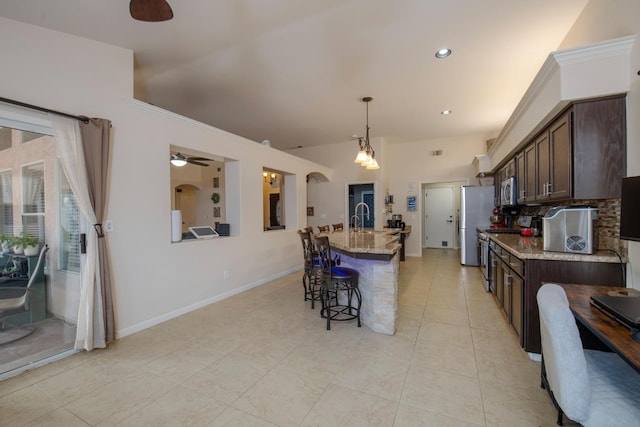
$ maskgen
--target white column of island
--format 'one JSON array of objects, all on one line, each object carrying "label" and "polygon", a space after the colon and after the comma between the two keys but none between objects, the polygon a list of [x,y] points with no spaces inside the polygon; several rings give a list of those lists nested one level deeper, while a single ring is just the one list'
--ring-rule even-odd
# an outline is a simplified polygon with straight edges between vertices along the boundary
[{"label": "white column of island", "polygon": [[332,251],[340,255],[341,266],[352,268],[359,272],[359,288],[362,295],[361,322],[375,332],[394,336],[396,330],[397,314],[399,255],[401,247],[398,234],[392,230],[381,230],[365,229],[361,231],[346,230],[319,234],[329,238]]}]

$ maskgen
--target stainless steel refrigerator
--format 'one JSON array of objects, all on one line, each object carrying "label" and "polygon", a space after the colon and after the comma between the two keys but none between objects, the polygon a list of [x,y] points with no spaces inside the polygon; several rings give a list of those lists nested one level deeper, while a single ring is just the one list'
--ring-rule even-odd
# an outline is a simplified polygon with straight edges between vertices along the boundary
[{"label": "stainless steel refrigerator", "polygon": [[461,242],[460,247],[461,264],[465,265],[476,266],[480,265],[477,237],[477,227],[482,226],[487,228],[491,225],[489,218],[492,214],[494,206],[494,186],[461,186],[461,192],[459,233]]}]

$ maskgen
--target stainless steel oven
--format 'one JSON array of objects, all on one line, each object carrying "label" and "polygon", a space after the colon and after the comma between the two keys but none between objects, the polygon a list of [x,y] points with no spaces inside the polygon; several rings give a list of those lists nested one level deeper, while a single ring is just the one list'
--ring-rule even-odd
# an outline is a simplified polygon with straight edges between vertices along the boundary
[{"label": "stainless steel oven", "polygon": [[480,261],[480,267],[484,280],[485,291],[490,292],[490,276],[489,265],[490,267],[489,258],[489,238],[487,234],[483,232],[479,232],[478,235],[477,245],[478,247],[478,257]]}]

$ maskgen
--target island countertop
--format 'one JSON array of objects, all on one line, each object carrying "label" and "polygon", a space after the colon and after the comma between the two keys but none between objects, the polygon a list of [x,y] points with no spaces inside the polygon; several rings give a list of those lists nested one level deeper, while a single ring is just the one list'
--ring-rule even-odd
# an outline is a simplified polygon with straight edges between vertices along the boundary
[{"label": "island countertop", "polygon": [[336,231],[325,233],[320,233],[319,236],[328,236],[332,249],[358,259],[390,260],[400,249],[401,245],[396,229],[389,229],[383,230],[366,228],[361,231],[346,230],[342,231]]},{"label": "island countertop", "polygon": [[598,251],[591,255],[587,254],[556,252],[543,250],[543,242],[541,237],[526,237],[515,234],[495,234],[488,231],[486,233],[490,239],[520,259],[558,260],[563,261],[603,262],[606,263],[619,263],[620,261],[617,255],[612,252],[606,251]]}]

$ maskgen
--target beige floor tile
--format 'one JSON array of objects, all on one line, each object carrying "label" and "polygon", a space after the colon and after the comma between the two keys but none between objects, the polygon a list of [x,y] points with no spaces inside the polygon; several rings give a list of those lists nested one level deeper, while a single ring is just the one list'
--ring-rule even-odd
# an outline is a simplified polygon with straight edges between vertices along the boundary
[{"label": "beige floor tile", "polygon": [[300,425],[305,427],[316,426],[339,426],[362,427],[391,426],[397,409],[397,403],[392,401],[373,396],[337,385],[331,385],[325,391],[319,400]]},{"label": "beige floor tile", "polygon": [[545,400],[535,400],[525,399],[516,393],[512,393],[499,387],[483,387],[483,399],[487,424],[489,426],[545,426],[550,427],[554,426],[557,413],[553,405],[549,399]]},{"label": "beige floor tile", "polygon": [[416,343],[418,347],[425,346],[429,346],[446,345],[450,344],[459,346],[468,349],[472,349],[472,336],[470,328],[462,326],[435,322],[423,322]]},{"label": "beige floor tile", "polygon": [[80,366],[96,356],[101,350],[93,352],[88,352],[84,351],[78,352],[67,357],[47,364],[41,367],[24,372],[21,376],[28,380],[31,384],[35,384],[43,380],[56,375],[67,370]]},{"label": "beige floor tile", "polygon": [[411,365],[402,397],[400,402],[425,410],[471,423],[484,424],[484,415],[481,394],[478,380],[460,375],[432,370],[420,365]]},{"label": "beige floor tile", "polygon": [[412,324],[410,332],[400,328],[396,334],[392,336],[388,335],[375,333],[371,331],[366,332],[353,348],[355,352],[372,354],[401,361],[410,361],[414,351],[416,339],[419,328],[418,324]]},{"label": "beige floor tile", "polygon": [[238,426],[247,427],[278,427],[278,426],[260,418],[255,416],[230,407],[217,417],[213,422],[208,425],[211,427],[240,427]]},{"label": "beige floor tile", "polygon": [[518,393],[524,398],[540,398],[547,400],[546,392],[540,394],[540,362],[536,362],[528,359],[524,359],[517,361],[510,359],[495,358],[484,355],[476,355],[476,361],[478,368],[478,374],[481,384],[499,384],[509,389],[513,393]]},{"label": "beige floor tile", "polygon": [[95,391],[124,376],[132,371],[121,372],[119,369],[109,369],[112,367],[97,358],[96,359],[72,369],[67,370],[43,380],[36,384],[36,387],[61,404],[66,405],[71,403]]},{"label": "beige floor tile", "polygon": [[229,406],[208,397],[198,391],[178,386],[127,418],[117,425],[125,427],[148,426],[158,427],[163,426],[179,426],[184,427],[207,426]]},{"label": "beige floor tile", "polygon": [[8,427],[19,426],[29,422],[33,421],[46,414],[57,409],[60,405],[40,391],[34,386],[30,386],[7,395],[0,398],[0,427]]},{"label": "beige floor tile", "polygon": [[25,377],[24,375],[21,375],[0,381],[0,398],[3,396],[8,395],[17,391],[25,388],[30,386],[31,384]]},{"label": "beige floor tile", "polygon": [[334,378],[333,383],[348,388],[386,399],[398,402],[400,398],[405,382],[410,363],[409,360],[402,360],[397,358],[389,357],[372,352],[361,352],[354,353],[350,359],[345,361],[341,369]]},{"label": "beige floor tile", "polygon": [[236,408],[281,426],[297,426],[315,403],[329,384],[330,376],[297,366],[293,367],[280,366],[267,374],[237,400],[233,405]]},{"label": "beige floor tile", "polygon": [[85,427],[90,425],[62,407],[58,409],[50,412],[24,425],[23,427]]},{"label": "beige floor tile", "polygon": [[428,322],[434,322],[451,324],[461,326],[469,326],[469,317],[466,311],[447,308],[442,308],[437,305],[427,307],[424,313],[423,321]]},{"label": "beige floor tile", "polygon": [[485,425],[469,423],[458,419],[448,417],[438,414],[420,409],[409,405],[401,404],[398,409],[393,427],[415,427],[419,426],[428,427],[480,427]]},{"label": "beige floor tile", "polygon": [[240,396],[268,372],[268,367],[264,365],[257,365],[255,361],[248,357],[238,352],[233,352],[216,361],[203,370],[181,383],[188,387],[199,391],[210,397],[225,403],[230,404],[237,400]]},{"label": "beige floor tile", "polygon": [[498,331],[472,328],[473,344],[477,354],[491,358],[498,358],[519,361],[528,359],[528,357],[520,346],[515,334],[511,332],[507,326],[507,331]]},{"label": "beige floor tile", "polygon": [[84,397],[65,407],[71,412],[92,425],[114,425],[122,421],[176,387],[174,383],[149,373],[143,371],[117,380]]},{"label": "beige floor tile", "polygon": [[447,372],[477,379],[478,375],[475,356],[472,347],[465,349],[455,343],[441,344],[431,346],[417,346],[412,361],[412,365],[433,370]]}]

